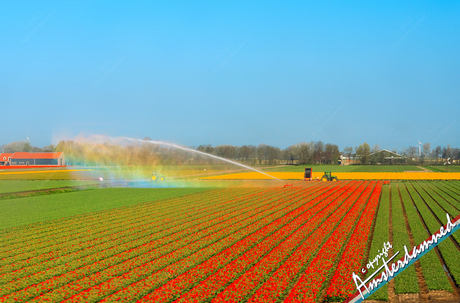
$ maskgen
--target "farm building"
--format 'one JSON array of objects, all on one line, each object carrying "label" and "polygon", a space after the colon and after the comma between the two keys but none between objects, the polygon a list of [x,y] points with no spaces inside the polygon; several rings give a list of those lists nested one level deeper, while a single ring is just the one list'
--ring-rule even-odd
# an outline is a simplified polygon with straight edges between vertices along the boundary
[{"label": "farm building", "polygon": [[370,154],[371,159],[371,163],[390,164],[390,165],[397,164],[405,164],[406,162],[407,157],[406,157],[395,152],[384,149],[382,149]]},{"label": "farm building", "polygon": [[12,168],[21,166],[34,166],[47,167],[64,166],[65,162],[64,153],[60,152],[17,152],[13,153],[0,153],[0,166],[8,166]]}]

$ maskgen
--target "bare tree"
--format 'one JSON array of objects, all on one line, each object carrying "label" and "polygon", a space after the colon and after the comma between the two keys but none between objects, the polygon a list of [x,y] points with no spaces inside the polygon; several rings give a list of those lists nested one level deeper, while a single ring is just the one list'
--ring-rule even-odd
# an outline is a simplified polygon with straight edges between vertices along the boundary
[{"label": "bare tree", "polygon": [[298,154],[299,164],[306,164],[311,163],[312,151],[312,145],[309,143],[304,142],[299,144],[299,152]]},{"label": "bare tree", "polygon": [[267,158],[269,162],[269,164],[273,164],[275,160],[276,160],[280,158],[280,154],[281,152],[279,148],[277,147],[269,146],[269,144],[266,148]]},{"label": "bare tree", "polygon": [[423,149],[422,162],[425,162],[426,157],[429,157],[430,153],[431,145],[430,143],[424,143],[423,145]]},{"label": "bare tree", "polygon": [[243,145],[243,146],[238,148],[238,152],[237,153],[240,158],[246,163],[247,163],[249,158],[252,156],[253,156],[254,151],[254,147],[252,146]]},{"label": "bare tree", "polygon": [[282,151],[283,159],[287,161],[285,162],[288,164],[294,164],[294,160],[296,160],[296,150],[295,146],[289,146],[289,147],[285,149]]},{"label": "bare tree", "polygon": [[236,153],[236,147],[231,145],[220,145],[215,147],[215,154],[220,157],[222,157],[228,159],[235,159]]},{"label": "bare tree", "polygon": [[348,147],[348,146],[344,148],[343,154],[345,154],[348,158],[349,163],[350,163],[352,152],[353,154],[353,149],[352,147]]},{"label": "bare tree", "polygon": [[372,149],[372,153],[374,153],[380,150],[380,148],[379,144],[375,144]]},{"label": "bare tree", "polygon": [[314,161],[321,164],[322,163],[322,159],[324,155],[324,144],[322,141],[318,141],[314,143],[314,149],[313,147],[314,152],[313,155]]},{"label": "bare tree", "polygon": [[417,149],[418,151],[417,147],[413,146],[409,146],[408,150],[407,151],[407,152],[409,159],[411,162],[414,161],[415,158],[417,154]]}]

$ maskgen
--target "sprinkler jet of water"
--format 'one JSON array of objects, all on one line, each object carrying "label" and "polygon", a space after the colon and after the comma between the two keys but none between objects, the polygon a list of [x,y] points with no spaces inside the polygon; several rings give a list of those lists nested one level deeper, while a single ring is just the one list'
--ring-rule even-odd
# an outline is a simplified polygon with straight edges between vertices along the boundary
[{"label": "sprinkler jet of water", "polygon": [[120,139],[136,142],[144,142],[152,144],[168,146],[195,153],[200,154],[217,159],[237,165],[245,168],[265,175],[278,181],[284,182],[283,180],[279,179],[268,174],[253,168],[249,166],[244,165],[240,163],[232,161],[227,159],[203,152],[195,150],[189,148],[174,144],[166,142],[161,141],[145,140],[131,138],[123,137],[117,137]]}]

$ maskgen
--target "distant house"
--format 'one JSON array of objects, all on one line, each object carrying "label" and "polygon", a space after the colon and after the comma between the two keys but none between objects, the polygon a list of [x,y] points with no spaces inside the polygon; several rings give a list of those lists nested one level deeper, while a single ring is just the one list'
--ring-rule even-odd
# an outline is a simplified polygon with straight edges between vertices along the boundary
[{"label": "distant house", "polygon": [[64,153],[60,152],[53,152],[49,153],[45,152],[16,152],[14,153],[4,153],[0,154],[0,166],[10,166],[11,168],[15,167],[24,166],[35,166],[46,167],[65,166],[65,160]]},{"label": "distant house", "polygon": [[395,152],[384,149],[380,150],[370,154],[371,160],[372,163],[389,164],[391,165],[396,164],[405,164],[407,158],[406,157]]}]

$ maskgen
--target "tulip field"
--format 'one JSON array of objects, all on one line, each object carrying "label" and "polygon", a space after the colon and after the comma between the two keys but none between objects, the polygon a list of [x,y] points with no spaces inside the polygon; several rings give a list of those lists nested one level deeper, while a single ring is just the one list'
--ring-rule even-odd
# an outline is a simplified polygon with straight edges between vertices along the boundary
[{"label": "tulip field", "polygon": [[[392,242],[392,252],[420,243],[446,222],[446,212],[453,218],[460,214],[460,181],[401,181],[395,182],[348,180],[339,182],[297,181],[291,186],[214,188],[191,191],[176,196],[164,195],[160,199],[84,213],[76,213],[65,217],[0,229],[0,302],[295,302],[315,302],[342,301],[357,291],[351,276],[379,253],[384,242]],[[450,239],[441,243],[434,252],[427,253],[416,266],[409,267],[390,285],[386,285],[371,297],[376,300],[388,300],[401,294],[441,294],[447,298],[457,298],[460,281],[460,234],[454,234]],[[55,194],[52,198],[84,196],[83,193]],[[124,189],[117,189],[118,197]],[[97,204],[102,197],[92,203]]]}]

